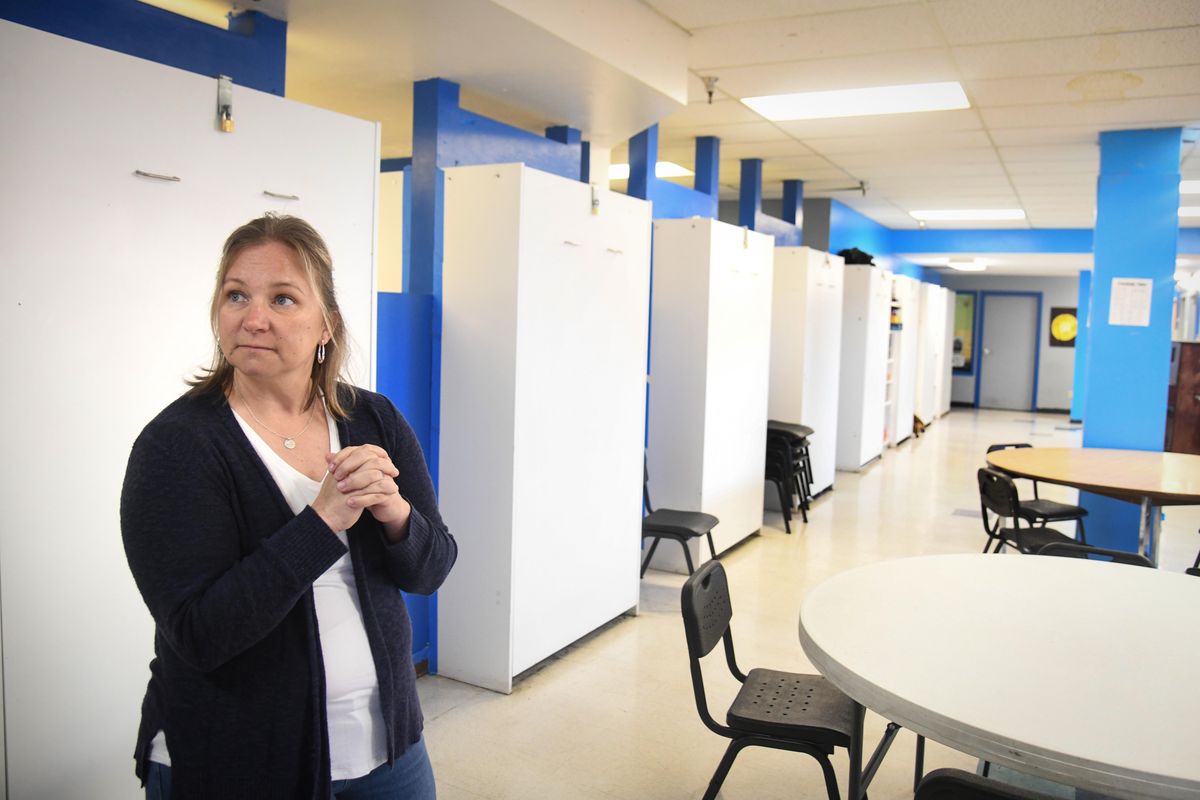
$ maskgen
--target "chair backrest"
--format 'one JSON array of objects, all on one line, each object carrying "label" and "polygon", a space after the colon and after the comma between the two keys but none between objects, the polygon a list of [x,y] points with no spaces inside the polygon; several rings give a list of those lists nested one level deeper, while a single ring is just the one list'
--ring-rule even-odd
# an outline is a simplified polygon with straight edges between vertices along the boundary
[{"label": "chair backrest", "polygon": [[1132,552],[1108,549],[1082,544],[1062,542],[1054,542],[1045,545],[1037,551],[1038,555],[1080,558],[1087,558],[1144,567],[1154,568],[1154,563],[1141,554]]},{"label": "chair backrest", "polygon": [[711,560],[694,573],[685,583],[681,592],[681,608],[690,658],[698,660],[709,654],[728,632],[732,615],[731,602],[726,574],[720,561]]},{"label": "chair backrest", "polygon": [[984,777],[959,769],[946,768],[931,771],[921,781],[914,796],[914,800],[1051,800],[1051,796]]},{"label": "chair backrest", "polygon": [[993,444],[988,447],[986,452],[991,453],[1000,450],[1018,448],[1030,448],[1033,446],[1028,443],[1001,443],[997,444]]},{"label": "chair backrest", "polygon": [[1018,492],[1011,478],[1001,472],[988,468],[980,468],[977,473],[982,508],[985,512],[985,526],[987,510],[1001,517],[1013,518],[1015,524],[1019,505]]}]

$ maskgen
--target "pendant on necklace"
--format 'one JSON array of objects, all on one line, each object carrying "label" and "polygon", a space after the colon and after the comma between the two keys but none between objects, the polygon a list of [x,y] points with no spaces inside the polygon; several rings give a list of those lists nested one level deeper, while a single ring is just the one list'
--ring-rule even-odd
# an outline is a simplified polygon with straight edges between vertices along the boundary
[{"label": "pendant on necklace", "polygon": [[284,439],[283,444],[287,449],[292,450],[296,448],[296,443],[294,439],[289,437]]}]

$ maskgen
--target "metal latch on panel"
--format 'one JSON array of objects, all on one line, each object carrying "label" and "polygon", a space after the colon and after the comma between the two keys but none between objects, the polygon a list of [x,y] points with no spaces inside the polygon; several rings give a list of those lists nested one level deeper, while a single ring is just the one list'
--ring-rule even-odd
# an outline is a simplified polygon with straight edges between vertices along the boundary
[{"label": "metal latch on panel", "polygon": [[600,198],[597,185],[595,184],[590,184],[591,194],[591,202],[590,206],[592,215],[598,215],[600,210]]},{"label": "metal latch on panel", "polygon": [[229,76],[217,75],[218,85],[218,95],[217,102],[218,124],[219,130],[226,133],[231,133],[235,131],[235,125],[232,113],[232,103],[233,85],[232,80]]}]

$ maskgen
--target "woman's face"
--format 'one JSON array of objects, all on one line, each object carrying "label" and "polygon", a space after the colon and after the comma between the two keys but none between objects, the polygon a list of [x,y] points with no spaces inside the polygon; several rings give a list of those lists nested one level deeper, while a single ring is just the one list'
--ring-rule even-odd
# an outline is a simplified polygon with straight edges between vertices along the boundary
[{"label": "woman's face", "polygon": [[218,327],[221,349],[232,366],[245,377],[282,383],[305,380],[310,376],[317,345],[329,340],[316,290],[310,284],[297,256],[289,247],[277,242],[268,242],[244,249],[229,267],[222,285],[218,308]]}]

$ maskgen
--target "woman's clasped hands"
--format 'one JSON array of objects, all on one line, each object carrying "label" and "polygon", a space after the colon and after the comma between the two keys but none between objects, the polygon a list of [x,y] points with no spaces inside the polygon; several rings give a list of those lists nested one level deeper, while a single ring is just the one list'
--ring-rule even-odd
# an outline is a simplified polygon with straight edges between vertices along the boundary
[{"label": "woman's clasped hands", "polygon": [[346,530],[356,523],[364,510],[368,510],[383,526],[389,538],[397,542],[405,536],[412,506],[399,493],[395,479],[400,474],[385,451],[377,445],[350,446],[327,455],[328,471],[312,507],[334,531]]}]

